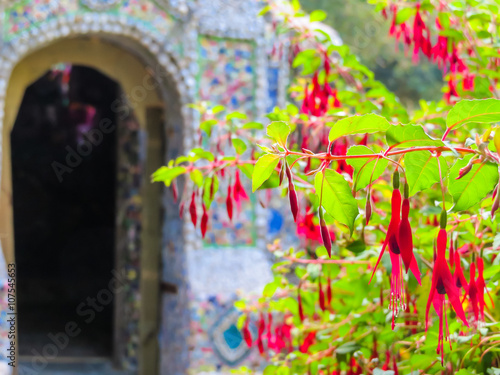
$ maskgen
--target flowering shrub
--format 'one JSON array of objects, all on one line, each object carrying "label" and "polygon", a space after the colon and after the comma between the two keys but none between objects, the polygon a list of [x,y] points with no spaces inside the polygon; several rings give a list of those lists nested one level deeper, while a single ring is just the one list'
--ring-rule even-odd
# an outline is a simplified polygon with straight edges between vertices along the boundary
[{"label": "flowering shrub", "polygon": [[[421,108],[410,115],[399,102],[345,46],[334,45],[330,35],[317,24],[326,16],[321,10],[304,15],[298,3],[269,2],[262,13],[268,13],[280,36],[274,50],[279,54],[290,41],[293,67],[297,70],[288,105],[269,114],[269,126],[249,121],[243,113],[226,113],[224,106],[202,103],[195,106],[201,114],[199,146],[154,173],[153,180],[162,181],[178,195],[177,179],[186,175],[192,182],[181,183],[180,214],[188,214],[203,237],[206,233],[210,206],[216,194],[225,194],[228,217],[231,221],[242,201],[249,199],[242,176],[250,178],[253,191],[264,206],[270,198],[264,191],[281,190],[285,193],[302,242],[298,248],[285,249],[279,240],[268,246],[276,257],[273,282],[267,285],[260,299],[239,301],[236,305],[243,313],[239,322],[243,339],[269,361],[264,374],[443,374],[500,373],[498,321],[500,314],[494,303],[499,292],[498,221],[500,132],[494,123],[500,122],[500,101],[496,99],[499,55],[496,44],[498,4],[469,1],[439,2],[436,9],[431,1],[390,3],[376,0],[377,6],[392,23],[390,34],[412,53],[412,59],[428,58],[440,65],[445,73],[444,99],[439,103],[421,103]],[[220,180],[226,180],[228,190],[218,191]]]}]

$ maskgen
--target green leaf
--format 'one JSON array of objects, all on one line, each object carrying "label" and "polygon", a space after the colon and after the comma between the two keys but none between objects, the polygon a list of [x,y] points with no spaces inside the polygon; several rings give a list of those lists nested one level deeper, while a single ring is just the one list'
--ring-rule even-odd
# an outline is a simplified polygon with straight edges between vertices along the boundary
[{"label": "green leaf", "polygon": [[286,147],[287,140],[288,136],[290,133],[290,127],[285,122],[281,121],[273,121],[267,128],[267,135],[275,140],[280,146],[285,147]]},{"label": "green leaf", "polygon": [[437,140],[432,138],[426,133],[421,125],[414,125],[409,124],[405,125],[401,125],[393,126],[387,131],[386,136],[386,140],[389,146],[398,147],[400,146],[406,148],[410,147],[427,146],[444,146],[444,144],[441,140]]},{"label": "green leaf", "polygon": [[246,321],[248,317],[244,314],[243,314],[238,317],[238,318],[236,326],[240,331],[243,328]]},{"label": "green leaf", "polygon": [[214,161],[215,158],[213,154],[209,151],[204,150],[201,148],[195,148],[190,151],[189,156],[191,161],[196,161],[200,159],[205,159],[210,161]]},{"label": "green leaf", "polygon": [[247,115],[241,112],[233,112],[226,115],[226,120],[237,119],[247,119]]},{"label": "green leaf", "polygon": [[448,189],[453,198],[455,204],[452,210],[457,211],[466,210],[485,198],[488,193],[492,191],[499,180],[498,166],[491,163],[484,163],[474,164],[471,170],[465,176],[458,180],[456,180],[459,174],[459,170],[467,165],[472,155],[457,161],[450,171],[448,182]]},{"label": "green leaf", "polygon": [[[353,176],[355,179],[356,192],[364,188],[369,184],[373,171],[373,181],[379,178],[387,168],[388,160],[380,157],[377,163],[377,158],[373,158],[373,160],[368,162],[369,158],[352,158],[350,159],[346,159],[347,164],[348,164],[354,168],[354,172]],[[346,155],[358,155],[371,154],[375,155],[375,152],[363,145],[357,145],[349,148]]]},{"label": "green leaf", "polygon": [[272,297],[277,289],[279,285],[274,280],[273,282],[266,284],[265,288],[264,286],[263,295],[265,297]]},{"label": "green leaf", "polygon": [[275,154],[265,154],[258,159],[255,165],[252,175],[252,191],[255,192],[271,175],[277,166],[279,162],[280,156]]},{"label": "green leaf", "polygon": [[249,122],[242,126],[242,129],[254,129],[261,130],[265,127],[260,123],[256,122]]},{"label": "green leaf", "polygon": [[[205,179],[203,187],[203,200],[205,204],[207,209],[209,208],[218,190],[219,184],[218,179],[216,175],[213,175],[213,177],[209,177]],[[213,183],[213,187],[211,189],[211,187]],[[212,190],[212,195],[211,193]]]},{"label": "green leaf", "polygon": [[244,153],[246,151],[247,147],[247,145],[241,140],[237,138],[233,138],[232,141],[233,146],[235,149],[236,153],[240,155]]},{"label": "green leaf", "polygon": [[203,184],[203,175],[201,171],[197,169],[195,169],[190,173],[190,177],[193,182],[199,187],[201,187]]},{"label": "green leaf", "polygon": [[170,186],[173,180],[177,177],[185,173],[186,169],[183,167],[169,167],[163,166],[153,173],[152,177],[152,181],[155,182],[162,181],[164,182],[166,186]]},{"label": "green leaf", "polygon": [[209,136],[211,135],[211,130],[214,125],[217,124],[217,120],[215,119],[211,119],[205,121],[200,124],[200,128]]},{"label": "green leaf", "polygon": [[320,22],[327,18],[327,13],[321,10],[314,10],[310,15],[310,22]]},{"label": "green leaf", "polygon": [[216,114],[226,109],[225,108],[223,105],[217,105],[215,106],[211,109],[211,110],[213,114]]},{"label": "green leaf", "polygon": [[500,100],[496,99],[485,99],[483,100],[463,100],[459,102],[451,109],[446,118],[446,127],[455,129],[460,127],[469,122],[484,123],[500,122]]},{"label": "green leaf", "polygon": [[351,235],[354,228],[354,222],[358,214],[358,207],[355,198],[353,197],[349,183],[345,180],[343,176],[336,172],[330,169],[326,169],[324,174],[325,178],[323,183],[323,173],[321,172],[317,173],[315,179],[315,187],[316,193],[319,197],[323,188],[322,204],[326,211],[328,213],[336,220],[345,225],[350,229]]},{"label": "green leaf", "polygon": [[258,14],[258,16],[261,16],[265,14],[270,11],[271,7],[272,6],[268,5],[262,8]]},{"label": "green leaf", "polygon": [[415,14],[415,10],[414,7],[406,7],[408,8],[404,8],[398,11],[396,17],[396,24],[400,25],[401,24],[407,21],[411,16]]},{"label": "green leaf", "polygon": [[385,118],[375,114],[367,114],[362,116],[352,116],[341,120],[333,124],[329,134],[329,140],[332,141],[340,137],[348,135],[381,132],[385,131],[391,127],[391,124]]},{"label": "green leaf", "polygon": [[[415,152],[410,152],[405,155],[404,160],[407,180],[408,180],[410,196],[412,196],[418,192],[429,188],[436,183],[439,182],[439,168],[437,158],[428,151],[417,151]],[[439,158],[443,178],[447,175],[448,167],[443,157]]]}]

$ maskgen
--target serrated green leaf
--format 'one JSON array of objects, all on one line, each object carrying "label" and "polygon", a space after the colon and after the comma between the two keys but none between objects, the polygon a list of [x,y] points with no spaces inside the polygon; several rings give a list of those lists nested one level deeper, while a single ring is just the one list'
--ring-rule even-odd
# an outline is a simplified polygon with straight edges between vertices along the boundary
[{"label": "serrated green leaf", "polygon": [[273,121],[267,128],[267,135],[276,141],[281,147],[286,147],[287,139],[290,133],[290,129],[289,125],[282,121]]},{"label": "serrated green leaf", "polygon": [[496,99],[484,99],[480,100],[463,100],[457,103],[449,112],[446,119],[446,127],[456,129],[470,122],[483,123],[487,123],[500,122],[500,100]]},{"label": "serrated green leaf", "polygon": [[484,163],[474,164],[471,170],[465,176],[458,180],[455,179],[459,174],[459,170],[466,166],[472,155],[457,161],[450,171],[448,182],[448,189],[453,198],[455,204],[452,210],[457,211],[466,210],[481,201],[488,193],[492,191],[499,180],[498,166],[491,163]]},{"label": "serrated green leaf", "polygon": [[237,154],[239,155],[243,154],[246,150],[247,149],[247,145],[241,140],[237,138],[233,138],[232,141],[233,147],[234,147]]},{"label": "serrated green leaf", "polygon": [[381,132],[385,131],[391,127],[391,124],[384,117],[374,114],[367,114],[362,116],[352,116],[341,120],[333,124],[329,134],[329,140],[332,141],[340,137],[348,135]]},{"label": "serrated green leaf", "polygon": [[153,173],[152,177],[152,181],[155,182],[161,181],[165,183],[166,186],[170,186],[173,180],[177,177],[185,173],[186,171],[187,170],[183,167],[171,167],[163,166]]},{"label": "serrated green leaf", "polygon": [[440,140],[434,139],[426,133],[421,125],[414,125],[408,124],[406,125],[399,125],[390,127],[387,131],[386,136],[386,140],[389,146],[395,147],[402,147],[406,148],[410,147],[427,146],[444,146],[444,143]]},{"label": "serrated green leaf", "polygon": [[322,190],[322,204],[326,211],[328,213],[336,220],[345,225],[350,229],[351,235],[354,228],[354,222],[359,212],[356,200],[353,196],[349,183],[345,180],[343,176],[336,172],[330,169],[326,169],[324,174],[325,178],[323,183],[323,173],[321,172],[317,173],[315,179],[315,187],[316,193],[319,197]]},{"label": "serrated green leaf", "polygon": [[[436,183],[439,182],[439,167],[437,158],[428,151],[417,151],[415,152],[410,152],[405,155],[404,159],[407,181],[408,179],[410,197],[418,192],[429,188]],[[447,174],[448,167],[444,158],[440,157],[439,159],[441,167],[441,172],[444,179]]]},{"label": "serrated green leaf", "polygon": [[271,175],[277,166],[279,162],[280,156],[275,154],[265,154],[258,159],[255,165],[252,175],[252,191],[255,192]]},{"label": "serrated green leaf", "polygon": [[[383,173],[387,167],[388,160],[380,157],[377,163],[377,158],[373,158],[373,160],[369,161],[371,159],[365,158],[352,158],[350,159],[346,159],[347,164],[348,164],[354,168],[354,172],[353,177],[355,181],[356,191],[365,188],[369,183],[373,173],[373,181],[377,180]],[[375,154],[372,150],[365,146],[357,145],[349,148],[346,155],[356,155]]]}]

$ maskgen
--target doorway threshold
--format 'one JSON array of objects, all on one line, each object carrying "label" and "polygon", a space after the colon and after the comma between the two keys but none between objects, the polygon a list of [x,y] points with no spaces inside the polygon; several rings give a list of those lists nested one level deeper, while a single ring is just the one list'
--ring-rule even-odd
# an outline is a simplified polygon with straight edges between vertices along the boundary
[{"label": "doorway threshold", "polygon": [[55,361],[49,361],[46,365],[37,367],[34,368],[30,357],[21,356],[19,364],[19,374],[23,375],[23,369],[25,374],[50,375],[130,375],[133,373],[128,371],[115,369],[111,360],[107,358],[98,358],[66,357],[59,358]]}]

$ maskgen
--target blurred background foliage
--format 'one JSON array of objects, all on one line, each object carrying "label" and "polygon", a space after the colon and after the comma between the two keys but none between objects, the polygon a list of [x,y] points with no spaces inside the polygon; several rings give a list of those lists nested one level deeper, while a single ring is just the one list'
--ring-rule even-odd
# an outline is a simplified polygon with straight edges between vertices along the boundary
[{"label": "blurred background foliage", "polygon": [[324,10],[328,16],[324,23],[332,27],[338,32],[344,43],[350,47],[352,52],[356,54],[365,65],[375,73],[375,77],[386,85],[389,90],[393,91],[410,110],[417,108],[419,99],[438,101],[442,98],[442,73],[436,65],[422,58],[418,63],[412,63],[411,50],[406,58],[402,45],[396,45],[394,38],[389,36],[389,29],[391,21],[384,19],[380,13],[375,11],[375,7],[364,0],[302,0],[300,5],[308,12],[318,9]]}]

